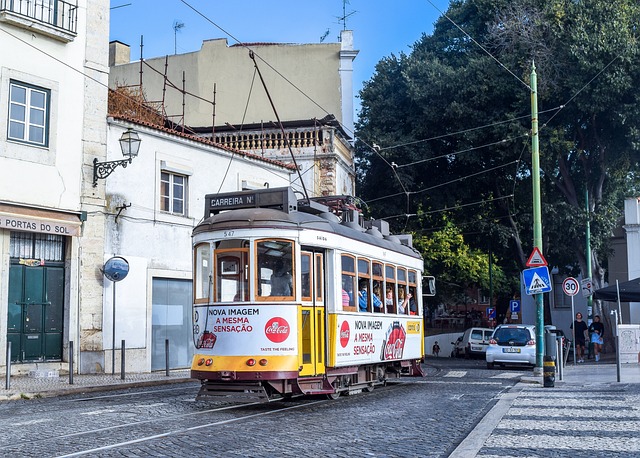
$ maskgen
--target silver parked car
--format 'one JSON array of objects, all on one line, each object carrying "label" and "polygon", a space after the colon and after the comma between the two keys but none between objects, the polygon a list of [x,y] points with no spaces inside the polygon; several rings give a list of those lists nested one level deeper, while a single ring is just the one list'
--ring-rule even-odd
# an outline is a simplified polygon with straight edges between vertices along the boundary
[{"label": "silver parked car", "polygon": [[524,365],[535,366],[536,362],[536,341],[535,326],[531,325],[505,324],[496,327],[490,340],[489,345],[486,351],[486,357],[487,367],[491,369],[495,364],[506,365]]}]

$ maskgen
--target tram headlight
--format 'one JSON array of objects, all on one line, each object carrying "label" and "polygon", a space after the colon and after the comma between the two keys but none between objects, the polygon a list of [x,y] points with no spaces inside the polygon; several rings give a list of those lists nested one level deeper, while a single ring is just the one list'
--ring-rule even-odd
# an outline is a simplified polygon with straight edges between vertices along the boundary
[{"label": "tram headlight", "polygon": [[266,366],[268,363],[267,359],[264,359],[264,358],[260,360],[259,363],[262,366]]},{"label": "tram headlight", "polygon": [[256,364],[256,360],[252,358],[251,358],[247,360],[246,364],[249,366],[254,366]]},{"label": "tram headlight", "polygon": [[211,366],[213,362],[212,358],[207,358],[205,362],[205,366]]}]

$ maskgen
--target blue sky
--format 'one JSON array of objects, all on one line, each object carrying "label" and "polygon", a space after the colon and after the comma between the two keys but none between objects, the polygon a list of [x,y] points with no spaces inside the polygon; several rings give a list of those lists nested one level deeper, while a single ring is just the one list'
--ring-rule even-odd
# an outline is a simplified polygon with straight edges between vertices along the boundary
[{"label": "blue sky", "polygon": [[[140,51],[140,35],[144,36],[144,58],[151,58],[174,53],[174,35],[176,39],[178,54],[199,50],[203,40],[215,38],[227,38],[230,45],[236,43],[236,39],[243,42],[316,43],[329,30],[325,42],[336,42],[343,27],[338,18],[343,15],[343,0],[312,1],[306,0],[236,0],[232,1],[200,0],[111,0],[110,40],[117,40],[130,45],[132,59],[138,59]],[[395,0],[350,0],[346,6],[347,28],[354,31],[354,48],[360,51],[354,63],[354,87],[355,95],[362,87],[362,83],[370,79],[374,72],[376,63],[385,57],[402,52],[409,53],[412,45],[425,33],[430,34],[437,19],[448,7],[449,0]],[[220,27],[216,27],[187,5],[190,5]],[[177,22],[185,25],[175,34],[174,26]]]}]

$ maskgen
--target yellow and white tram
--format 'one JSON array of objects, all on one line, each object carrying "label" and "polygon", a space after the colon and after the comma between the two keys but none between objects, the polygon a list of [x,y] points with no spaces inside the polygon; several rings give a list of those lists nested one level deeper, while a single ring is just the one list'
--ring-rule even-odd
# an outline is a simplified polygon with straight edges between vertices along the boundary
[{"label": "yellow and white tram", "polygon": [[193,231],[194,273],[193,333],[195,350],[190,376],[202,381],[198,400],[222,396],[235,400],[268,400],[305,394],[325,394],[331,397],[367,390],[401,375],[423,375],[419,365],[424,353],[421,278],[423,262],[418,252],[411,247],[410,238],[390,235],[385,221],[374,221],[367,230],[358,223],[357,212],[346,197],[297,201],[291,187],[206,195],[205,218]]}]

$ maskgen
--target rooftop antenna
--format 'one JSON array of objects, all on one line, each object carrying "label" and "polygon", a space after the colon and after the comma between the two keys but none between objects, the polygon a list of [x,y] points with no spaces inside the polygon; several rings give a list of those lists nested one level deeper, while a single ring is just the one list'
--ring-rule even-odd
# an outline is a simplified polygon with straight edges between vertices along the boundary
[{"label": "rooftop antenna", "polygon": [[330,33],[330,29],[328,28],[325,32],[320,38],[320,42],[322,43],[326,38],[329,34]]},{"label": "rooftop antenna", "polygon": [[184,23],[178,20],[177,20],[173,22],[174,36],[174,55],[177,54],[177,34],[181,29],[185,27]]},{"label": "rooftop antenna", "polygon": [[343,24],[343,30],[347,30],[347,18],[356,13],[356,11],[352,11],[347,14],[346,9],[346,5],[350,3],[349,0],[343,0],[343,15],[340,17],[338,17],[338,23],[342,22]]}]

